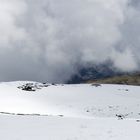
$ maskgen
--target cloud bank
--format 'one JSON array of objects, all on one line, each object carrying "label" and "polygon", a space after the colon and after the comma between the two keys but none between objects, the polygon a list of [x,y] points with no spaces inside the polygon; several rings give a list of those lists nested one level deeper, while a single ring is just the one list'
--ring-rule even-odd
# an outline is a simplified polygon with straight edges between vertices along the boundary
[{"label": "cloud bank", "polygon": [[21,80],[30,80],[56,82],[63,82],[67,80],[75,73],[76,73],[79,66],[96,65],[111,61],[113,65],[114,69],[129,72],[140,69],[140,54],[139,56],[140,48],[140,27],[139,29],[140,21],[140,2],[137,0],[88,0],[19,0],[0,0],[0,81]]}]

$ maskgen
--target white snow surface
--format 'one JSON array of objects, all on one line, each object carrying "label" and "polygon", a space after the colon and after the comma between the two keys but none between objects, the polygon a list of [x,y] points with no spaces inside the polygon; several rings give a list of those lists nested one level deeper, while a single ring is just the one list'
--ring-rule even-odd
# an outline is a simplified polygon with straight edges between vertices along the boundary
[{"label": "white snow surface", "polygon": [[[47,84],[50,86],[44,87],[43,84],[29,81],[19,81],[15,82],[8,82],[0,83],[0,138],[3,140],[70,140],[135,140],[140,140],[140,86],[117,85],[113,85],[103,84],[98,87],[90,85],[92,84],[62,85],[55,85]],[[17,88],[27,83],[34,83],[38,88],[34,91],[27,91]]]}]

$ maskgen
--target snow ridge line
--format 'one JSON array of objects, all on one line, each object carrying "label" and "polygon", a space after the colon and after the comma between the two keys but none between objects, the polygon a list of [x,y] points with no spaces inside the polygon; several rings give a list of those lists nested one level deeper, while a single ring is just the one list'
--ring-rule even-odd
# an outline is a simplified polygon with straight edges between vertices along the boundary
[{"label": "snow ridge line", "polygon": [[[20,116],[53,116],[55,115],[42,114],[34,113],[30,114],[18,113],[14,113],[4,112],[0,112],[1,115],[7,115]],[[54,116],[64,117],[64,115],[56,115]]]}]

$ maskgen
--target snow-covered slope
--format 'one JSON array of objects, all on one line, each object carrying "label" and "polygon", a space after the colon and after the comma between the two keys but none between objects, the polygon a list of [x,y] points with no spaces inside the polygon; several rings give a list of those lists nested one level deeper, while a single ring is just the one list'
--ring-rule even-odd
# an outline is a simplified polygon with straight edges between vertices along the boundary
[{"label": "snow-covered slope", "polygon": [[[138,140],[140,139],[139,129],[140,130],[140,86],[114,85],[93,85],[89,84],[69,85],[58,85],[44,84],[32,82],[25,82],[19,81],[17,82],[0,83],[0,113],[1,111],[0,120],[0,137],[4,140],[27,139],[42,140],[94,140],[127,140],[131,139]],[[33,83],[35,91],[30,91],[22,90],[21,87],[28,83]]]},{"label": "snow-covered slope", "polygon": [[72,116],[77,117],[81,116],[86,117],[84,116],[91,117],[114,117],[118,114],[121,114],[128,118],[140,118],[140,87],[138,86],[113,85],[102,85],[97,87],[93,85],[89,84],[69,85],[50,85],[46,87],[39,83],[35,84],[41,87],[35,91],[25,91],[21,89],[16,88],[30,82],[10,82],[8,83],[0,83],[0,112],[19,113],[29,114],[56,115]]}]

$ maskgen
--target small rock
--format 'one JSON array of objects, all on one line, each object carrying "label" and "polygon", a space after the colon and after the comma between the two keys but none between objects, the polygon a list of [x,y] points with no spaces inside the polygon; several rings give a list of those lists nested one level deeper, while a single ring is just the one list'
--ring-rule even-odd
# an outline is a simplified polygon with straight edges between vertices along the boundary
[{"label": "small rock", "polygon": [[121,120],[125,118],[125,116],[120,114],[118,115],[117,113],[116,116],[117,116],[119,120]]},{"label": "small rock", "polygon": [[90,86],[100,87],[101,85],[102,84],[94,83]]}]

